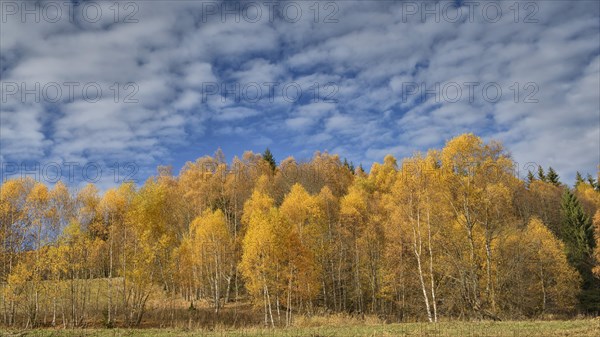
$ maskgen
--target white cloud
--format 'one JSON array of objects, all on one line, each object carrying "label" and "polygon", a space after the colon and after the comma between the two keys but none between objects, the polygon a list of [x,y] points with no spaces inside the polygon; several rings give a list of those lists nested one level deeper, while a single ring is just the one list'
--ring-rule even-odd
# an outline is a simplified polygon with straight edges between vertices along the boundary
[{"label": "white cloud", "polygon": [[[600,159],[599,68],[600,9],[594,1],[539,1],[534,23],[523,22],[525,10],[515,24],[510,2],[500,2],[504,13],[500,22],[490,23],[476,11],[474,23],[465,19],[458,23],[421,19],[420,13],[405,20],[402,2],[336,2],[338,23],[324,23],[325,11],[315,20],[309,3],[301,2],[303,17],[294,24],[279,18],[270,23],[265,6],[259,22],[222,20],[220,13],[202,21],[202,2],[138,2],[137,23],[113,23],[107,14],[99,23],[61,21],[30,23],[11,16],[0,32],[3,83],[67,82],[96,83],[103,88],[102,100],[89,104],[78,89],[72,99],[53,104],[32,102],[13,97],[2,103],[0,133],[2,159],[67,159],[111,161],[117,159],[137,160],[147,169],[178,154],[171,149],[188,146],[196,141],[209,142],[212,135],[232,137],[259,146],[274,142],[288,145],[290,154],[324,149],[339,150],[342,155],[364,161],[380,160],[385,150],[399,156],[441,145],[445,140],[461,132],[475,132],[487,139],[496,138],[504,142],[517,161],[551,165],[569,182],[576,170],[594,172]],[[297,83],[303,88],[304,99],[292,103],[276,91],[272,101],[264,99],[259,102],[224,100],[222,88],[215,94],[203,93],[203,84],[262,83],[266,82]],[[479,82],[473,102],[469,102],[463,85],[462,100],[452,102],[414,95],[403,97],[403,83],[425,84],[427,88],[452,83]],[[479,90],[486,83],[498,83],[504,92],[496,103],[486,101]],[[122,86],[130,82],[137,84],[136,104],[122,102],[129,91]],[[120,84],[119,99],[114,103],[112,84]],[[536,103],[522,102],[534,87]],[[319,84],[319,93],[315,102],[311,85]],[[517,81],[520,92],[514,103],[514,85]],[[103,9],[113,3],[102,2]],[[213,141],[228,141],[225,137]]]}]

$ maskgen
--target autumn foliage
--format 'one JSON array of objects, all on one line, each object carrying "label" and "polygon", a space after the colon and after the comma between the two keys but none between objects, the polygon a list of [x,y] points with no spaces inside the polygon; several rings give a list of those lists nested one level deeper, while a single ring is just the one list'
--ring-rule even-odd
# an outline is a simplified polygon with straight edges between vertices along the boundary
[{"label": "autumn foliage", "polygon": [[[129,182],[100,193],[92,184],[80,190],[70,189],[60,182],[51,187],[29,179],[8,180],[2,184],[0,204],[1,309],[3,325],[32,326],[134,326],[142,324],[148,311],[158,312],[172,323],[176,312],[192,312],[203,305],[218,314],[227,307],[250,302],[266,326],[292,325],[296,314],[310,315],[337,312],[355,315],[375,314],[390,320],[437,320],[444,318],[507,319],[555,314],[567,315],[594,310],[580,295],[598,284],[599,267],[600,199],[598,189],[582,181],[574,190],[557,182],[558,178],[521,180],[512,159],[499,142],[486,143],[470,133],[449,140],[443,149],[419,153],[400,162],[390,155],[368,171],[352,170],[335,155],[317,152],[311,161],[299,162],[289,157],[273,168],[274,160],[249,152],[227,164],[221,152],[187,163],[176,177],[166,167],[139,187]],[[569,202],[579,222],[568,220],[569,211],[561,210],[561,196],[567,191],[573,195]],[[587,236],[573,241],[563,234],[580,230]]]}]

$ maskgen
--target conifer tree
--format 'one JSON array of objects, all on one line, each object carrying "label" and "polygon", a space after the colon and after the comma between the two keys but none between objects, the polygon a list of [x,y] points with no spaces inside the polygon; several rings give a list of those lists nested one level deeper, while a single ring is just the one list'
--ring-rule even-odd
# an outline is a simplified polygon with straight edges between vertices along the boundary
[{"label": "conifer tree", "polygon": [[359,164],[359,167],[355,169],[355,174],[361,176],[366,174],[366,173],[362,164],[363,163]]},{"label": "conifer tree", "polygon": [[588,174],[587,176],[587,180],[591,187],[597,190],[598,184],[594,178],[593,178],[591,174]]},{"label": "conifer tree", "polygon": [[598,310],[600,307],[598,300],[600,293],[597,288],[598,282],[594,279],[592,271],[593,265],[593,250],[595,246],[593,228],[591,219],[585,212],[578,199],[570,190],[566,189],[562,197],[561,209],[562,211],[562,222],[561,238],[565,243],[568,261],[574,268],[578,270],[583,280],[582,291],[580,298],[580,307],[584,310]]},{"label": "conifer tree", "polygon": [[580,184],[585,182],[584,181],[584,180],[580,172],[578,170],[576,173],[575,182],[575,186],[574,184],[575,188]]},{"label": "conifer tree", "polygon": [[563,240],[567,246],[569,261],[580,271],[586,257],[591,251],[593,239],[593,230],[590,219],[583,209],[577,197],[568,189],[563,193],[561,205],[562,217],[562,226],[561,235]]},{"label": "conifer tree", "polygon": [[275,170],[277,165],[273,155],[269,148],[268,149],[267,147],[262,156],[263,160],[264,160],[268,163],[274,173]]},{"label": "conifer tree", "polygon": [[538,179],[544,182],[547,182],[547,179],[544,170],[542,166],[538,166]]},{"label": "conifer tree", "polygon": [[552,185],[559,186],[560,184],[559,177],[558,175],[552,167],[549,167],[549,169],[546,177],[548,182],[554,184]]},{"label": "conifer tree", "polygon": [[352,162],[348,162],[346,158],[344,158],[343,166],[347,168],[347,169],[353,173],[355,172],[355,168],[353,163]]}]

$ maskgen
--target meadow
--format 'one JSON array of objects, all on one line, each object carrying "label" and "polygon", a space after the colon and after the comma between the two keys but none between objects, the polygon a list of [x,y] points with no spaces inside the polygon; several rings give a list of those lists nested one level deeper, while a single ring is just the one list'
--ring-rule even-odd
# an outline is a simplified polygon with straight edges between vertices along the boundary
[{"label": "meadow", "polygon": [[340,325],[335,322],[321,326],[310,326],[268,329],[258,328],[227,329],[223,328],[207,329],[66,329],[40,329],[23,331],[19,330],[0,330],[2,337],[77,337],[81,336],[98,337],[136,336],[155,337],[189,337],[193,336],[222,337],[229,336],[233,337],[254,336],[290,337],[295,336],[332,337],[337,336],[341,337],[394,336],[434,336],[445,337],[455,336],[460,337],[475,336],[479,337],[550,336],[568,336],[595,337],[600,335],[600,319],[578,319],[566,321],[518,321],[496,322],[460,322],[456,321],[435,323],[411,323],[385,324],[361,323],[346,325]]}]

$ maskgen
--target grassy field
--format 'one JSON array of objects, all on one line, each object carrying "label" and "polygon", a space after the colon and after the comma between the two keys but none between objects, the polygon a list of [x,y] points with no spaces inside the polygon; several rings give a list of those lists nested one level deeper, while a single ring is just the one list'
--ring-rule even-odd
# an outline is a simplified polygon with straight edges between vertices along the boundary
[{"label": "grassy field", "polygon": [[333,336],[345,337],[350,336],[364,337],[373,336],[439,336],[482,337],[549,336],[578,336],[595,337],[600,336],[600,319],[590,319],[586,320],[556,321],[480,322],[444,322],[436,324],[414,323],[375,325],[329,326],[280,329],[261,329],[215,330],[211,331],[205,330],[142,329],[89,329],[61,330],[47,329],[20,331],[16,330],[0,330],[0,334],[4,337],[69,337],[90,336],[106,337],[129,336],[162,337],[184,337],[201,336],[222,337],[263,336],[281,337],[304,336],[320,337]]}]

